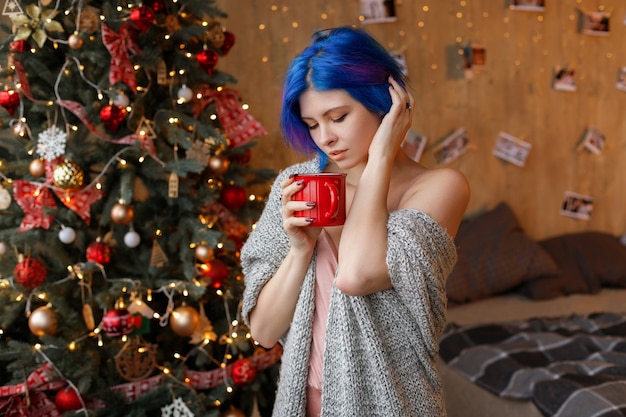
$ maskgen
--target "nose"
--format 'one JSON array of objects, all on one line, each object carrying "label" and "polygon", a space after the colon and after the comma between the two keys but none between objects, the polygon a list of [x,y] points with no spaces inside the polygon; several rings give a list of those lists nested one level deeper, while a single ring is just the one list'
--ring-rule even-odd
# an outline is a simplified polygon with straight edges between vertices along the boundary
[{"label": "nose", "polygon": [[330,125],[324,124],[324,125],[320,125],[320,127],[319,134],[320,132],[319,140],[321,145],[325,146],[329,146],[336,142],[337,141],[337,137]]}]

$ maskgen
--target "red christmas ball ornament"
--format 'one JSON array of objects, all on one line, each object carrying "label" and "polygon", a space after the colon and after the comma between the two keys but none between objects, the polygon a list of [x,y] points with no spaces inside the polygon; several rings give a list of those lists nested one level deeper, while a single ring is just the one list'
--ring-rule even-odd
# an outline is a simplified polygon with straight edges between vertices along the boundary
[{"label": "red christmas ball ornament", "polygon": [[60,389],[57,393],[55,397],[55,404],[58,410],[62,413],[70,411],[82,409],[83,405],[80,397],[74,388],[70,386]]},{"label": "red christmas ball ornament", "polygon": [[223,55],[227,55],[230,50],[234,44],[235,42],[235,35],[232,33],[228,31],[224,31],[223,33],[224,37],[224,41],[220,49]]},{"label": "red christmas ball ornament", "polygon": [[130,17],[131,21],[134,25],[141,33],[145,33],[152,25],[154,21],[155,17],[155,12],[152,8],[145,6],[135,7],[131,12]]},{"label": "red christmas ball ornament", "polygon": [[135,321],[133,316],[126,308],[117,308],[108,311],[102,319],[102,330],[110,337],[116,337],[126,335],[132,332],[135,327]]},{"label": "red christmas ball ornament", "polygon": [[12,117],[20,103],[20,99],[19,95],[16,91],[11,89],[12,90],[6,90],[0,91],[0,105],[6,109],[8,113],[9,113]]},{"label": "red christmas ball ornament", "polygon": [[205,71],[209,75],[211,75],[218,61],[219,57],[218,53],[210,49],[205,49],[196,55],[196,60],[198,63]]},{"label": "red christmas ball ornament", "polygon": [[89,245],[86,251],[86,259],[90,262],[99,263],[97,264],[105,265],[109,263],[111,259],[111,247],[105,243],[99,240],[97,240]]},{"label": "red christmas ball ornament", "polygon": [[247,200],[247,194],[244,187],[232,184],[228,184],[223,186],[220,197],[220,202],[224,205],[231,210],[236,211],[244,206]]},{"label": "red christmas ball ornament", "polygon": [[21,40],[17,41],[11,41],[8,47],[9,52],[15,53],[19,53],[23,52],[28,49],[28,42],[24,40]]},{"label": "red christmas ball ornament", "polygon": [[22,286],[30,289],[34,289],[43,283],[47,276],[47,270],[43,263],[35,258],[27,257],[17,263],[14,269],[14,277],[17,283]]},{"label": "red christmas ball ornament", "polygon": [[218,259],[213,259],[205,263],[199,264],[197,268],[199,275],[202,279],[210,280],[210,286],[215,289],[220,289],[228,276],[228,268],[225,263]]},{"label": "red christmas ball ornament", "polygon": [[234,383],[239,386],[248,384],[252,382],[256,376],[257,370],[253,363],[250,359],[245,358],[241,358],[234,362],[232,367],[231,374]]},{"label": "red christmas ball ornament", "polygon": [[120,106],[114,105],[106,105],[101,109],[100,113],[100,117],[102,121],[112,133],[116,132],[120,125],[124,121],[127,112],[125,108]]}]

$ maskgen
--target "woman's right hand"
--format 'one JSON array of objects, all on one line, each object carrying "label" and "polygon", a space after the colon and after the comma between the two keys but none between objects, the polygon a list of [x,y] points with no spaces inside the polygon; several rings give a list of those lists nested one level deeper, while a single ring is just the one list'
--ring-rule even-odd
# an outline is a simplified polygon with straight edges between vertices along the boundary
[{"label": "woman's right hand", "polygon": [[304,217],[295,217],[295,211],[310,210],[312,207],[310,202],[292,200],[293,196],[305,186],[302,180],[296,181],[292,175],[281,182],[281,187],[282,191],[281,195],[283,227],[291,242],[292,249],[311,252],[314,247],[317,239],[321,231],[321,227],[310,227],[311,220]]}]

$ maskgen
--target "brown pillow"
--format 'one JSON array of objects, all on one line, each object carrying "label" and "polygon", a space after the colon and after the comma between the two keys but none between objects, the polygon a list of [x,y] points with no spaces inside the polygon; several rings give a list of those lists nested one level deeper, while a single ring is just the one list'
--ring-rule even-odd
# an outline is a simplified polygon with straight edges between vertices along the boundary
[{"label": "brown pillow", "polygon": [[541,276],[552,275],[559,273],[558,266],[540,245],[526,235],[510,207],[505,203],[500,203],[496,208],[462,222],[455,239],[458,255],[458,261],[446,283],[448,298],[451,304],[473,301],[509,291],[526,282]]},{"label": "brown pillow", "polygon": [[580,232],[553,237],[539,242],[544,249],[548,252],[558,265],[561,272],[556,275],[543,277],[523,284],[519,291],[533,299],[547,299],[570,294],[581,293],[596,293],[603,287],[626,287],[626,248],[616,236],[602,232]]}]

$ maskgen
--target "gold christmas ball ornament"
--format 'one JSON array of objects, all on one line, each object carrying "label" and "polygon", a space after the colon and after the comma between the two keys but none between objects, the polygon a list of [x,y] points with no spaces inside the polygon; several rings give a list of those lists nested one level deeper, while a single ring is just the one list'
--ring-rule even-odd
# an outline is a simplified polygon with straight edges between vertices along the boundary
[{"label": "gold christmas ball ornament", "polygon": [[191,306],[183,305],[173,310],[171,314],[169,322],[172,329],[177,335],[185,337],[192,335],[199,326],[200,322],[200,317],[198,311]]},{"label": "gold christmas ball ornament", "polygon": [[82,37],[76,32],[69,36],[68,41],[68,46],[72,49],[76,50],[82,48],[82,47],[84,43]]},{"label": "gold christmas ball ornament", "polygon": [[18,137],[23,138],[27,135],[27,126],[25,123],[19,122],[13,126],[13,131],[14,135]]},{"label": "gold christmas ball ornament", "polygon": [[245,413],[239,409],[236,408],[231,406],[228,410],[223,411],[220,415],[220,417],[245,417]]},{"label": "gold christmas ball ornament", "polygon": [[77,164],[68,160],[66,160],[54,168],[53,175],[53,181],[55,185],[63,189],[69,190],[72,189],[79,189],[84,184],[84,172]]},{"label": "gold christmas ball ornament", "polygon": [[45,162],[41,159],[37,158],[39,159],[35,159],[30,163],[29,168],[29,172],[35,177],[40,177],[44,175],[45,171]]},{"label": "gold christmas ball ornament", "polygon": [[205,244],[201,244],[195,247],[195,257],[196,257],[198,261],[206,263],[207,262],[211,261],[214,257],[214,251],[212,248]]},{"label": "gold christmas ball ornament", "polygon": [[58,321],[55,312],[49,306],[41,306],[34,310],[31,314],[28,320],[28,325],[31,332],[35,335],[39,337],[46,335],[53,335],[57,333],[58,329]]},{"label": "gold christmas ball ornament", "polygon": [[209,160],[209,168],[215,173],[220,175],[225,173],[229,169],[230,165],[230,161],[225,156],[221,155],[212,155]]},{"label": "gold christmas ball ornament", "polygon": [[113,206],[110,213],[111,219],[115,224],[122,225],[127,225],[133,220],[134,216],[134,210],[132,206],[122,201],[120,201]]}]

